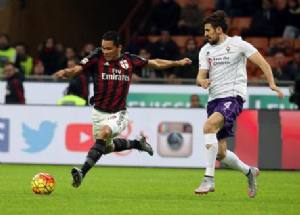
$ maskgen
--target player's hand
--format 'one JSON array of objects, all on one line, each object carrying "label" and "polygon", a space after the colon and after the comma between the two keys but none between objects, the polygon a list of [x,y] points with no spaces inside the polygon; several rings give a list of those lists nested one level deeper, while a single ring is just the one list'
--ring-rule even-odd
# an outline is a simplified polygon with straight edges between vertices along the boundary
[{"label": "player's hand", "polygon": [[63,68],[63,70],[60,70],[53,74],[52,77],[55,79],[66,79],[67,77],[66,76],[66,72]]},{"label": "player's hand", "polygon": [[284,95],[280,88],[275,85],[277,84],[271,84],[269,85],[271,89],[271,90],[276,92],[278,97],[282,99],[283,97],[284,99]]},{"label": "player's hand", "polygon": [[206,89],[210,86],[211,82],[211,80],[207,79],[199,79],[201,80],[197,80],[197,85],[205,89]]},{"label": "player's hand", "polygon": [[192,61],[188,58],[184,58],[178,61],[179,66],[183,66],[192,64]]}]

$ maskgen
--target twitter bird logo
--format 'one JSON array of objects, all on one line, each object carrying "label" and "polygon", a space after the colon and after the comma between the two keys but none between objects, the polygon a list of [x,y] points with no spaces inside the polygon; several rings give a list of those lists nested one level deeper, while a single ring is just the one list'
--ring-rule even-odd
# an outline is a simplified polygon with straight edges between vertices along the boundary
[{"label": "twitter bird logo", "polygon": [[28,146],[28,148],[22,150],[29,153],[41,152],[39,151],[41,151],[48,147],[48,146],[51,142],[53,138],[56,126],[56,123],[55,123],[48,121],[42,121],[40,124],[38,129],[33,129],[24,123],[22,123],[22,135],[25,141],[25,142]]}]

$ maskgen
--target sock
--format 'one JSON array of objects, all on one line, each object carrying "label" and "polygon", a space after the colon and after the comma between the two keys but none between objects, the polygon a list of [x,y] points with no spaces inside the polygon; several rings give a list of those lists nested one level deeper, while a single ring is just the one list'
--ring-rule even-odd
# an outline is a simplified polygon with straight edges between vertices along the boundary
[{"label": "sock", "polygon": [[97,139],[95,143],[89,151],[87,156],[86,160],[81,169],[83,176],[83,178],[86,174],[95,164],[101,157],[102,155],[105,151],[106,141],[102,139]]},{"label": "sock", "polygon": [[249,173],[250,167],[238,158],[238,156],[229,150],[226,150],[226,154],[225,158],[220,161],[225,164],[229,167],[233,169],[238,170],[242,172],[246,175]]},{"label": "sock", "polygon": [[139,149],[139,141],[137,140],[130,140],[118,138],[114,138],[116,139],[113,139],[114,149],[115,152],[118,152],[134,148],[137,149]]},{"label": "sock", "polygon": [[[215,170],[215,166],[216,158],[218,150],[218,141],[215,133],[211,133],[209,134],[204,134],[205,151],[207,160],[207,164],[205,172],[205,176],[212,177],[214,177]],[[205,146],[210,145],[209,149]]]}]

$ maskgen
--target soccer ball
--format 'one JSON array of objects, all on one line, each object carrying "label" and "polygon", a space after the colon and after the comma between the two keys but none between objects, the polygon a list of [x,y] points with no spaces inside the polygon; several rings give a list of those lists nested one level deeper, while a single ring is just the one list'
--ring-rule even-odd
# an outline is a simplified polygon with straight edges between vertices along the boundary
[{"label": "soccer ball", "polygon": [[37,173],[33,178],[31,182],[32,191],[36,194],[49,194],[54,190],[55,186],[55,178],[50,175],[46,173]]}]

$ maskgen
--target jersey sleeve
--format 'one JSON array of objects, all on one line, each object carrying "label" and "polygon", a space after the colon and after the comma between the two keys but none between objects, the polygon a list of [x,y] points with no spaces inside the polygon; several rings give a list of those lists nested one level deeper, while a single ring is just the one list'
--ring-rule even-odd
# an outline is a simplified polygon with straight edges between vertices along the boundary
[{"label": "jersey sleeve", "polygon": [[253,54],[258,51],[257,50],[252,44],[251,44],[243,40],[240,41],[240,46],[243,54],[248,58]]},{"label": "jersey sleeve", "polygon": [[84,70],[90,67],[96,63],[99,56],[101,52],[101,48],[99,47],[97,48],[91,52],[88,56],[84,57],[80,62],[80,65],[84,67],[83,68]]},{"label": "jersey sleeve", "polygon": [[206,56],[205,50],[206,49],[202,48],[199,53],[199,70],[202,69],[208,70],[210,67],[208,59]]},{"label": "jersey sleeve", "polygon": [[132,54],[130,54],[130,58],[132,62],[134,68],[141,68],[145,67],[148,63],[148,60],[142,57]]}]

